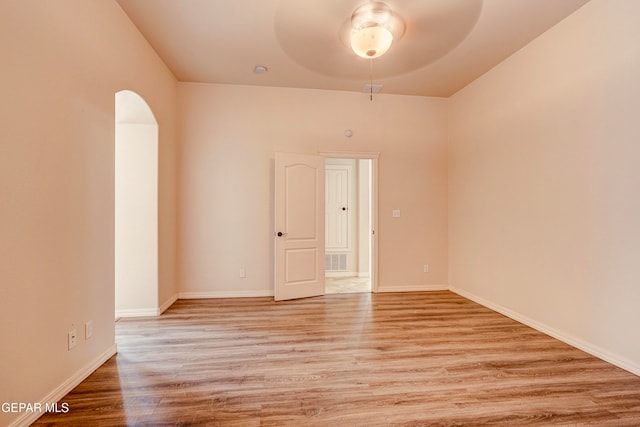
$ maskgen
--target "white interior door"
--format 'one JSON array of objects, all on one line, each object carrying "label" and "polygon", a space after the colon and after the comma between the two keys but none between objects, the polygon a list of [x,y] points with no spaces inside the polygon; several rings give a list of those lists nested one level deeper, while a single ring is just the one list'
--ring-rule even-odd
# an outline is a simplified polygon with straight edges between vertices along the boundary
[{"label": "white interior door", "polygon": [[325,198],[325,176],[324,157],[283,153],[275,153],[275,285],[274,292],[275,300],[282,300],[323,295],[325,287],[324,262],[325,244],[324,206]]},{"label": "white interior door", "polygon": [[325,207],[326,211],[326,250],[349,251],[349,225],[348,216],[350,203],[349,198],[349,184],[350,172],[348,166],[326,166],[326,192],[325,197],[326,203]]}]

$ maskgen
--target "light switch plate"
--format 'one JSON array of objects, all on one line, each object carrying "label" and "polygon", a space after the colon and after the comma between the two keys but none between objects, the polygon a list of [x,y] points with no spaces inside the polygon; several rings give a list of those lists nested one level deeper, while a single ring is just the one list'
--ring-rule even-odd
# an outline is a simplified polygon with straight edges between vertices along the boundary
[{"label": "light switch plate", "polygon": [[392,217],[395,218],[399,218],[400,216],[400,210],[392,210]]}]

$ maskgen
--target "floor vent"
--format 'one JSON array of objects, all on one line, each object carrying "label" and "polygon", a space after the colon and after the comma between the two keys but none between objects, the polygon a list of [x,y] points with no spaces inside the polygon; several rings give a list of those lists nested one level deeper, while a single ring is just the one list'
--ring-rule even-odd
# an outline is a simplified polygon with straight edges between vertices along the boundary
[{"label": "floor vent", "polygon": [[325,271],[347,271],[347,253],[326,253],[325,256]]}]

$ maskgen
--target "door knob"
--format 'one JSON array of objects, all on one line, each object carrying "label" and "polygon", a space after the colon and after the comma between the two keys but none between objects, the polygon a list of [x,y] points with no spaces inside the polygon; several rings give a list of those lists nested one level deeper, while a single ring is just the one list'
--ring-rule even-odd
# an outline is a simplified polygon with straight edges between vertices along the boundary
[{"label": "door knob", "polygon": [[345,207],[342,207],[341,210],[343,211],[345,211],[349,208]]},{"label": "door knob", "polygon": [[280,232],[278,232],[275,234],[279,237],[285,236],[289,233],[285,233],[278,231]]}]

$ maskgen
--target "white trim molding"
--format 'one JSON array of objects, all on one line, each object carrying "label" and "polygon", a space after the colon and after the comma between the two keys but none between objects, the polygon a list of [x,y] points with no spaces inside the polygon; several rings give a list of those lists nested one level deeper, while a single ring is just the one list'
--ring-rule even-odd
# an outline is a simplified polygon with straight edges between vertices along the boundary
[{"label": "white trim molding", "polygon": [[447,285],[437,284],[427,284],[423,285],[390,285],[392,286],[379,285],[379,286],[376,292],[380,293],[403,292],[416,292],[439,291],[445,291],[449,289]]},{"label": "white trim molding", "polygon": [[378,159],[380,155],[380,152],[370,152],[362,151],[364,152],[350,151],[328,151],[324,152],[320,152],[317,154],[323,157],[334,158],[339,158],[362,159]]},{"label": "white trim molding", "polygon": [[556,329],[523,315],[513,311],[503,306],[496,304],[465,290],[451,286],[449,290],[461,296],[528,326],[572,346],[636,375],[640,376],[640,366],[637,364],[625,358],[610,352],[600,347],[576,337]]},{"label": "white trim molding", "polygon": [[250,290],[248,291],[219,291],[197,292],[180,292],[178,295],[178,299],[199,299],[222,298],[235,298],[258,297],[270,297],[274,296],[273,290]]},{"label": "white trim molding", "polygon": [[156,317],[161,315],[165,311],[174,303],[178,300],[178,294],[176,293],[161,305],[157,308],[131,309],[124,309],[115,311],[115,317],[116,321],[121,318],[151,317]]},{"label": "white trim molding", "polygon": [[[341,271],[343,272],[337,271],[325,271],[325,277],[328,278],[345,278],[362,277],[357,272]],[[366,277],[369,277],[368,273]]]},{"label": "white trim molding", "polygon": [[164,303],[160,306],[158,311],[159,311],[158,315],[159,315],[163,313],[172,305],[178,300],[178,293],[177,293],[172,296]]},{"label": "white trim molding", "polygon": [[155,317],[159,316],[160,312],[159,308],[147,308],[145,309],[128,309],[116,310],[115,313],[116,319],[125,318],[148,317]]},{"label": "white trim molding", "polygon": [[[59,401],[113,356],[117,353],[117,345],[114,343],[95,359],[62,383],[39,401],[40,407],[45,408],[47,404],[55,403]],[[9,427],[27,427],[36,421],[39,417],[43,415],[43,412],[33,411],[35,412],[26,412],[12,423]]]}]

